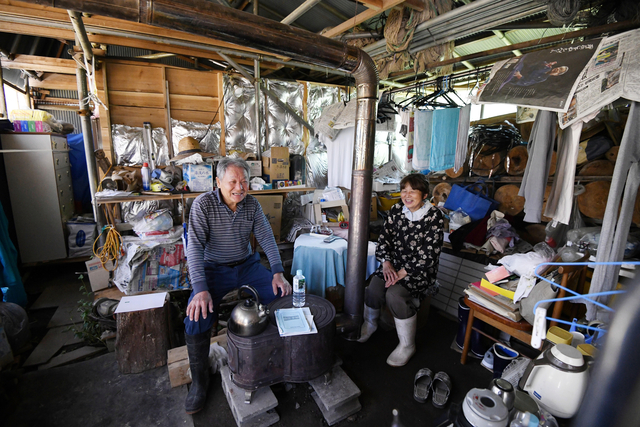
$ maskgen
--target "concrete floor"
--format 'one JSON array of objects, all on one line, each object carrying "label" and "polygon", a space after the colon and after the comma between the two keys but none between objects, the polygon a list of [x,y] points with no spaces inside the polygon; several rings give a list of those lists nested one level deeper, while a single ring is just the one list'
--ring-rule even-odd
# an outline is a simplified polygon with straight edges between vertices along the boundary
[{"label": "concrete floor", "polygon": [[[2,418],[6,426],[191,426],[234,426],[235,422],[222,390],[219,373],[213,377],[206,408],[192,417],[184,414],[183,403],[188,386],[170,388],[166,366],[139,374],[125,375],[119,374],[114,353],[108,353],[85,361],[42,371],[16,368],[0,372]],[[335,343],[336,353],[343,361],[342,368],[361,390],[362,411],[334,425],[391,426],[393,408],[398,409],[404,426],[430,426],[446,413],[446,409],[437,409],[429,401],[422,405],[413,399],[413,377],[420,368],[429,367],[433,372],[444,371],[450,375],[453,385],[449,402],[460,402],[470,388],[487,387],[492,377],[492,373],[480,366],[479,360],[473,359],[464,366],[460,364],[460,354],[450,348],[458,329],[456,321],[432,308],[426,324],[416,335],[417,353],[405,367],[391,368],[384,362],[398,342],[395,331],[380,328],[367,343],[361,344],[337,338]],[[322,426],[327,425],[311,395],[311,387],[305,383],[289,385],[280,384],[272,387],[278,401],[277,411],[281,419],[275,426]],[[32,299],[46,287],[48,282],[58,284],[78,280],[74,272],[82,270],[83,265],[66,264],[50,267],[39,267],[32,272],[26,287]],[[47,325],[51,310],[35,310],[29,313],[36,340],[42,324]]]}]

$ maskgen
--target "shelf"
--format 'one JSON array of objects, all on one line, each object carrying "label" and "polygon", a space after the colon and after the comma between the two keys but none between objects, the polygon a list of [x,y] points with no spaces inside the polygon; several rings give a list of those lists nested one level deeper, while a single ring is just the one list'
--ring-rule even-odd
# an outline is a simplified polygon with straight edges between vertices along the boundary
[{"label": "shelf", "polygon": [[[168,193],[145,194],[114,197],[96,197],[96,202],[98,205],[128,202],[141,201],[176,200],[191,199],[195,198],[202,194],[202,192],[193,192],[189,193],[174,194]],[[247,194],[256,195],[261,195],[278,194],[302,191],[314,191],[315,187],[291,187],[289,188],[285,188],[269,190],[249,190]]]},{"label": "shelf", "polygon": [[[461,183],[471,183],[482,180],[488,183],[522,183],[522,176],[502,176],[491,178],[479,176],[464,177],[452,178],[446,175],[430,175],[426,177],[430,181]],[[613,176],[581,176],[575,175],[575,182],[611,181]],[[548,178],[549,183],[553,182],[554,176]]]}]

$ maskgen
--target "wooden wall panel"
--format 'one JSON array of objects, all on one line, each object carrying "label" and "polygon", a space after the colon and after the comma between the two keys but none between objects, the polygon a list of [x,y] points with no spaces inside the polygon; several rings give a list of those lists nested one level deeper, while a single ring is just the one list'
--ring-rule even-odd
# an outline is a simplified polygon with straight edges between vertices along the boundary
[{"label": "wooden wall panel", "polygon": [[[176,120],[187,121],[202,123],[207,125],[211,122],[215,115],[215,111],[205,111],[181,110],[173,109],[172,107],[171,113],[171,117]],[[213,123],[217,123],[219,121],[219,117],[216,116]],[[218,115],[222,114],[218,110]]]},{"label": "wooden wall panel", "polygon": [[171,109],[203,111],[215,112],[218,108],[219,102],[218,98],[201,96],[180,95],[170,94],[170,101]]},{"label": "wooden wall panel", "polygon": [[167,117],[166,116],[166,109],[145,108],[122,106],[116,106],[110,105],[110,116],[112,124],[119,124],[136,127],[143,127],[143,122],[150,122],[153,128],[160,127],[166,130]]},{"label": "wooden wall panel", "polygon": [[109,90],[109,101],[111,105],[140,107],[145,108],[166,108],[165,96],[161,93],[153,93],[133,92],[114,90]]},{"label": "wooden wall panel", "polygon": [[42,77],[41,81],[29,77],[29,83],[30,87],[36,88],[40,88],[64,90],[72,90],[77,91],[77,84],[76,75],[64,74],[45,73]]},{"label": "wooden wall panel", "polygon": [[108,69],[107,78],[107,82],[108,90],[155,93],[163,93],[163,71],[161,67],[138,65],[110,64]]},{"label": "wooden wall panel", "polygon": [[218,97],[221,92],[217,84],[219,72],[205,72],[201,71],[167,68],[166,73],[166,77],[169,82],[169,92],[173,94],[203,96]]}]

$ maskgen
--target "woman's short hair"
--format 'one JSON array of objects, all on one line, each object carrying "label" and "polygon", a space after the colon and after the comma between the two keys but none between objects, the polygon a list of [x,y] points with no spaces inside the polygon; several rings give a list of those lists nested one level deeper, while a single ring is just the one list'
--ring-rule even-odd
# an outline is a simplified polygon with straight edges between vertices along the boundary
[{"label": "woman's short hair", "polygon": [[250,167],[248,163],[244,160],[240,158],[234,158],[224,157],[218,162],[216,170],[216,177],[222,180],[229,166],[233,166],[243,168],[245,171],[245,175],[248,181],[250,174]]},{"label": "woman's short hair", "polygon": [[400,188],[403,189],[408,185],[414,190],[420,191],[423,195],[421,196],[428,195],[430,190],[428,181],[425,175],[418,173],[414,173],[406,176],[401,180],[400,184]]}]

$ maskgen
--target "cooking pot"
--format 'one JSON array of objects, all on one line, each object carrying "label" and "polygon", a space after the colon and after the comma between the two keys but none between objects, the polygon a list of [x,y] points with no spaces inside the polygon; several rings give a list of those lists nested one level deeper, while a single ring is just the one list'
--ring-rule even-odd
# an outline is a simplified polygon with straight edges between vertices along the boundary
[{"label": "cooking pot", "polygon": [[260,304],[258,293],[252,286],[244,285],[238,289],[238,298],[240,298],[243,289],[253,294],[255,301],[250,298],[245,300],[244,303],[240,303],[233,309],[229,320],[228,327],[229,331],[234,334],[243,337],[248,337],[260,334],[265,330],[269,323],[268,310],[264,305]]},{"label": "cooking pot", "polygon": [[558,344],[546,350],[536,359],[530,362],[518,385],[536,400],[540,406],[556,417],[565,418],[571,418],[577,413],[586,390],[588,379],[587,366],[581,353],[575,348],[566,344]]}]

